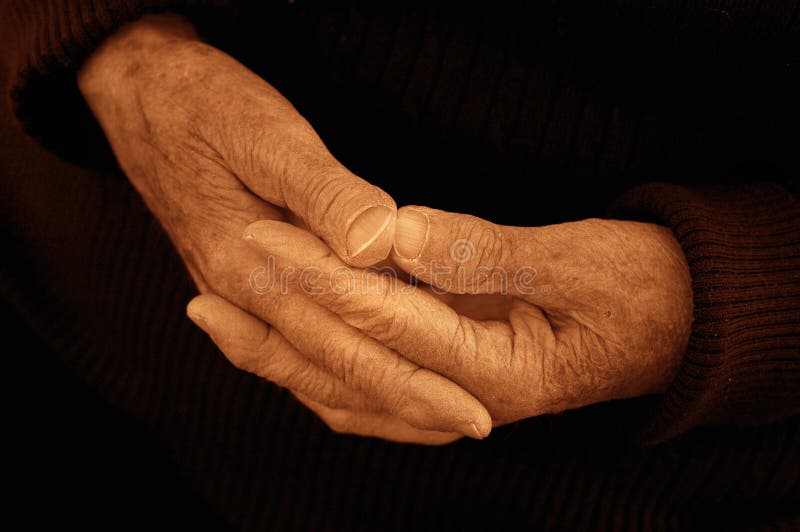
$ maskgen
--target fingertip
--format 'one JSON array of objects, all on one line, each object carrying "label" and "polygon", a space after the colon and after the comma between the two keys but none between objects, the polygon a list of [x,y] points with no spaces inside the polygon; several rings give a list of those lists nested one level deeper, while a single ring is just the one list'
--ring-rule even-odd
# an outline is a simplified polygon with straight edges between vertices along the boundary
[{"label": "fingertip", "polygon": [[458,423],[455,428],[456,431],[468,437],[475,439],[482,439],[488,436],[491,432],[493,422],[490,414],[481,402],[466,390],[464,390],[465,398],[465,402],[468,406],[466,415],[462,414],[459,419],[463,420],[466,416],[467,421]]},{"label": "fingertip", "polygon": [[407,403],[396,413],[412,425],[420,429],[453,432],[475,439],[482,439],[491,432],[492,422],[490,414],[481,402],[469,392],[454,382],[438,374],[426,369],[419,369],[414,374],[414,378],[405,382],[411,387],[407,390]]},{"label": "fingertip", "polygon": [[325,257],[331,252],[326,244],[311,232],[288,223],[274,220],[260,220],[249,225],[243,231],[242,238],[252,247],[261,252],[273,253],[287,259],[298,261],[302,259],[316,259]]},{"label": "fingertip", "polygon": [[455,430],[465,436],[475,439],[483,439],[491,433],[493,422],[490,414],[481,402],[471,394],[465,391],[468,396],[467,402],[470,406],[470,411],[469,420],[458,424]]},{"label": "fingertip", "polygon": [[266,236],[270,234],[270,230],[274,228],[276,224],[281,224],[284,222],[279,222],[272,220],[259,220],[246,226],[242,234],[242,238],[247,241],[253,242],[255,244],[259,244],[263,242]]}]

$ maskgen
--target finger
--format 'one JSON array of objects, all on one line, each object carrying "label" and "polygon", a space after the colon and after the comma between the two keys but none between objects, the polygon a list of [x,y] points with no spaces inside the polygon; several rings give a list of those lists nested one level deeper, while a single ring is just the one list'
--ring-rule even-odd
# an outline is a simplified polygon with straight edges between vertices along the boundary
[{"label": "finger", "polygon": [[491,430],[491,416],[478,400],[453,382],[400,356],[396,352],[357,329],[346,324],[334,313],[318,305],[300,293],[291,291],[276,298],[265,297],[264,306],[258,314],[266,317],[296,348],[350,387],[360,392],[386,412],[403,419],[415,427],[430,430],[455,431],[474,438],[484,438]]},{"label": "finger", "polygon": [[512,300],[506,321],[479,321],[461,315],[430,293],[409,285],[373,269],[359,270],[347,267],[318,239],[308,232],[278,221],[261,221],[250,225],[245,231],[250,243],[281,261],[291,262],[298,271],[314,271],[314,276],[298,275],[297,282],[310,299],[337,314],[342,320],[395,350],[408,359],[447,377],[475,395],[496,417],[494,422],[501,423],[546,412],[556,412],[564,409],[560,395],[551,396],[545,389],[545,375],[564,370],[546,354],[555,352],[557,345],[554,326],[541,309],[518,298]]},{"label": "finger", "polygon": [[287,388],[334,408],[368,409],[370,404],[364,397],[344,384],[297,351],[278,331],[219,296],[208,294],[195,297],[187,306],[187,314],[194,323],[209,335],[220,350],[235,367],[262,377],[282,387]]},{"label": "finger", "polygon": [[293,392],[296,398],[320,417],[334,432],[379,438],[400,443],[413,443],[425,445],[443,445],[464,437],[459,433],[421,430],[396,417],[385,414],[332,408],[300,393]]},{"label": "finger", "polygon": [[284,290],[283,271],[277,273],[274,263],[267,257],[266,265],[245,240],[238,239],[220,251],[219,264],[210,269],[230,272],[212,287],[214,292],[225,294],[242,309],[270,324],[298,351],[348,386],[365,395],[375,406],[404,419],[414,426],[424,429],[460,432],[471,437],[485,437],[491,431],[491,417],[478,400],[449,380],[428,370],[422,370],[390,349],[345,323],[336,315],[314,303],[297,290]]},{"label": "finger", "polygon": [[[421,429],[456,431],[471,437],[485,437],[491,430],[491,417],[481,403],[467,392],[449,380],[426,369],[422,369],[379,342],[343,322],[338,316],[314,303],[296,290],[285,290],[283,279],[285,271],[275,272],[274,265],[270,267],[259,266],[251,271],[260,273],[254,280],[251,272],[249,290],[234,286],[222,287],[223,293],[233,294],[238,305],[271,324],[300,352],[352,388],[361,392],[379,407]],[[241,261],[229,256],[232,263],[253,264],[243,256],[256,253],[242,239]],[[303,240],[289,242],[300,254],[305,253]],[[247,278],[247,273],[243,271],[237,278]],[[295,229],[314,238],[310,233]]]},{"label": "finger", "polygon": [[536,250],[531,229],[497,225],[477,217],[415,206],[399,209],[397,222],[393,258],[402,269],[429,284],[450,293],[465,294],[493,293],[529,296],[538,272],[530,257],[535,257]]},{"label": "finger", "polygon": [[358,270],[347,267],[314,235],[285,223],[274,221],[261,221],[251,224],[245,231],[245,238],[260,251],[278,258],[282,265],[289,264],[297,270],[296,282],[309,298],[333,312],[346,322],[420,365],[447,377],[471,391],[484,390],[486,377],[497,374],[512,359],[513,331],[506,321],[479,321],[460,315],[432,294],[409,285],[392,276],[390,271],[380,271],[376,269]]},{"label": "finger", "polygon": [[461,434],[417,429],[399,418],[368,410],[375,406],[365,400],[364,396],[345,386],[326,372],[317,367],[295,349],[276,331],[261,321],[223,299],[213,295],[203,295],[192,299],[187,308],[187,315],[211,337],[226,357],[238,368],[258,375],[290,390],[304,404],[320,416],[332,430],[336,432],[376,437],[392,441],[430,445],[446,444],[461,438]]}]

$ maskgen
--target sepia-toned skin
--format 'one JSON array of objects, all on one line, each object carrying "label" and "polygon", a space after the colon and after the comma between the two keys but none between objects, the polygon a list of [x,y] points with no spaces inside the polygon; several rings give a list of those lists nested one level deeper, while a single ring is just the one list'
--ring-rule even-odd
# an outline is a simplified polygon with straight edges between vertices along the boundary
[{"label": "sepia-toned skin", "polygon": [[[249,226],[244,236],[256,249],[278,258],[278,263],[313,275],[296,275],[307,297],[336,313],[345,321],[413,361],[453,380],[475,395],[491,412],[495,426],[547,413],[555,413],[597,402],[663,392],[673,377],[687,346],[692,314],[691,281],[682,251],[667,229],[653,224],[593,219],[550,226],[526,228],[499,226],[475,217],[422,207],[403,207],[399,212],[394,260],[401,269],[453,296],[446,301],[425,289],[412,286],[377,271],[361,271],[346,266],[323,242],[304,230],[276,221],[260,221]],[[468,302],[492,295],[506,298],[505,307],[492,300],[492,314],[478,318]],[[518,273],[533,274],[523,283]],[[468,248],[460,253],[453,242]],[[494,278],[479,273],[492,271]]]},{"label": "sepia-toned skin", "polygon": [[78,86],[107,136],[120,166],[171,238],[201,292],[219,294],[264,321],[240,322],[238,314],[201,312],[211,308],[214,300],[194,302],[188,315],[203,327],[204,315],[223,324],[213,339],[224,346],[242,334],[263,355],[254,366],[234,353],[232,363],[290,389],[336,430],[344,430],[340,409],[362,412],[375,422],[374,436],[437,444],[463,435],[480,438],[491,432],[491,417],[478,400],[448,379],[415,364],[341,320],[338,316],[299,294],[258,294],[249,289],[248,276],[263,260],[240,238],[246,225],[261,219],[290,220],[313,231],[351,265],[371,264],[388,256],[392,246],[396,208],[389,195],[351,173],[334,159],[309,124],[273,87],[225,54],[199,41],[191,25],[176,15],[148,16],[121,29],[96,50],[79,72]]},{"label": "sepia-toned skin", "polygon": [[[198,41],[190,25],[176,16],[150,16],[121,30],[96,51],[80,72],[79,86],[109,138],[121,166],[173,240],[203,294],[191,301],[186,311],[235,365],[288,388],[335,431],[427,444],[443,444],[463,436],[485,437],[492,426],[607,400],[662,392],[673,378],[688,341],[692,312],[691,281],[682,251],[670,231],[657,225],[609,220],[588,220],[536,228],[501,227],[475,217],[420,207],[397,210],[389,196],[348,172],[330,155],[312,129],[272,87],[226,55]],[[276,257],[279,268],[312,269],[318,275],[296,280],[289,290],[258,293],[250,289],[247,276],[269,255]],[[419,286],[361,269],[387,256],[393,243],[397,270],[424,282]],[[331,284],[335,272],[345,271],[356,281],[345,288]],[[364,212],[366,222],[352,232],[353,221]]]}]

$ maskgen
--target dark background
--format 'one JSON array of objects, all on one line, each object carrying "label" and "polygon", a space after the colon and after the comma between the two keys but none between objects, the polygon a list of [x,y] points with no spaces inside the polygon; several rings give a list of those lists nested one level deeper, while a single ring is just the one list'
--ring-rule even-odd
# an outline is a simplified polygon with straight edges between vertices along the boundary
[{"label": "dark background", "polygon": [[6,513],[29,529],[60,529],[71,524],[86,529],[114,528],[149,529],[202,530],[210,528],[224,530],[228,527],[190,487],[158,449],[132,421],[100,399],[95,392],[63,366],[6,304],[0,301],[0,333],[6,345],[4,356],[7,363],[4,371],[7,416],[5,422],[6,458],[9,462],[3,476],[9,498]]},{"label": "dark background", "polygon": [[[645,500],[649,486],[628,484],[640,467],[672,471],[679,465],[706,477],[695,501],[686,502],[686,513],[707,512],[746,522],[748,486],[762,486],[759,511],[780,515],[797,509],[769,507],[771,489],[782,490],[779,472],[797,438],[797,422],[750,431],[727,427],[701,429],[652,453],[629,447],[607,422],[609,412],[627,420],[614,405],[600,405],[554,419],[547,417],[501,429],[479,450],[468,442],[445,450],[398,450],[397,446],[333,436],[319,422],[256,379],[234,372],[183,316],[183,306],[194,290],[165,238],[126,184],[119,175],[93,175],[55,160],[15,128],[4,105],[0,117],[3,277],[47,300],[31,301],[25,293],[4,293],[15,305],[0,304],[0,320],[5,346],[6,437],[11,442],[7,483],[14,494],[10,510],[30,523],[55,526],[67,522],[101,526],[109,521],[193,528],[220,527],[222,522],[193,489],[222,494],[202,482],[240,482],[244,489],[295,474],[275,500],[272,515],[285,515],[307,503],[336,516],[358,513],[358,493],[343,496],[346,506],[331,509],[325,480],[347,475],[338,464],[355,463],[364,481],[357,489],[385,488],[402,497],[404,486],[381,486],[382,472],[394,466],[433,472],[431,505],[458,509],[460,500],[446,500],[451,480],[436,474],[462,462],[468,471],[486,454],[512,465],[499,471],[550,481],[525,487],[518,499],[551,501],[567,489],[560,479],[594,475],[609,484],[602,494],[626,491]],[[545,2],[525,15],[463,11],[455,21],[446,10],[411,6],[400,15],[357,1],[352,8],[310,17],[301,4],[261,16],[241,15],[239,31],[226,37],[225,48],[269,79],[299,107],[346,166],[389,191],[401,205],[414,202],[483,216],[501,223],[529,225],[602,215],[607,204],[632,184],[660,179],[693,184],[785,179],[797,167],[798,57],[773,53],[785,45],[745,29],[759,27],[759,20],[743,22],[711,10],[692,20],[637,21],[638,12],[609,15],[605,10],[567,12]],[[285,413],[304,448],[274,441],[269,429],[255,422]],[[234,448],[243,454],[218,458],[213,472],[203,470],[212,461],[182,445],[191,437],[215,452]],[[164,385],[197,383],[197,377],[212,390],[187,402],[183,388],[163,392]],[[26,306],[54,313],[46,320],[38,316],[35,332],[15,313]],[[241,440],[227,441],[226,416],[234,413],[244,428]],[[715,473],[729,467],[742,472],[737,484],[718,485]],[[90,206],[73,226],[62,203],[82,205]],[[236,505],[235,495],[216,501],[238,516],[256,513]],[[99,323],[82,337],[61,322]],[[52,353],[37,340],[46,333],[65,349]],[[373,511],[371,519],[390,519],[402,504]],[[500,473],[485,471],[463,491],[478,495],[481,479]],[[141,384],[151,394],[142,408],[134,390]],[[240,386],[249,396],[213,395]],[[97,236],[106,220],[119,233]],[[182,347],[178,362],[166,359],[173,347]],[[91,248],[122,239],[120,249]],[[322,470],[311,490],[302,482]],[[118,355],[121,363],[111,368],[103,362]],[[151,320],[151,308],[160,309],[163,320]],[[87,316],[71,316],[71,309],[81,309]],[[225,476],[226,467],[243,478]]]}]

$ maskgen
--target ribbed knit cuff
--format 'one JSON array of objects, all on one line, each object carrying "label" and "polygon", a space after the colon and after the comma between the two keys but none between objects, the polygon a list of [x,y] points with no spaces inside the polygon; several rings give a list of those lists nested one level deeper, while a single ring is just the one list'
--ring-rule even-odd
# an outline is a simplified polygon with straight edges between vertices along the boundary
[{"label": "ribbed knit cuff", "polygon": [[2,53],[10,71],[8,93],[13,112],[28,134],[35,138],[44,146],[67,160],[88,166],[106,166],[114,160],[101,129],[92,116],[77,87],[76,74],[82,64],[104,39],[122,25],[148,13],[171,11],[187,15],[195,22],[211,20],[222,23],[231,12],[225,0],[10,0],[4,7],[2,23],[8,41]]},{"label": "ribbed knit cuff", "polygon": [[691,271],[694,297],[694,320],[688,349],[677,376],[669,389],[659,401],[642,434],[643,440],[652,443],[672,438],[700,424],[757,424],[777,420],[800,411],[800,203],[788,188],[773,184],[697,189],[658,183],[637,187],[621,198],[612,208],[612,216],[664,224],[671,228],[681,245]]}]

